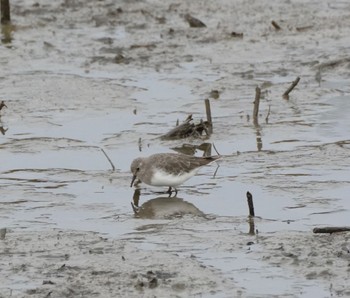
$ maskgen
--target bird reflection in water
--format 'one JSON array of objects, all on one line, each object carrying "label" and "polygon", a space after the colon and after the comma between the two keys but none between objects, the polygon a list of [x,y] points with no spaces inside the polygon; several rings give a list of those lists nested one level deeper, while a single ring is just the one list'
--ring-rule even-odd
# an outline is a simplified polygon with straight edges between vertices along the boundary
[{"label": "bird reflection in water", "polygon": [[132,208],[136,217],[148,219],[165,219],[178,218],[187,215],[200,216],[204,217],[206,215],[191,203],[186,201],[181,198],[175,197],[160,196],[149,200],[144,203],[140,206],[139,204],[140,200],[140,190],[138,187],[134,192],[133,197],[133,201],[131,202]]}]

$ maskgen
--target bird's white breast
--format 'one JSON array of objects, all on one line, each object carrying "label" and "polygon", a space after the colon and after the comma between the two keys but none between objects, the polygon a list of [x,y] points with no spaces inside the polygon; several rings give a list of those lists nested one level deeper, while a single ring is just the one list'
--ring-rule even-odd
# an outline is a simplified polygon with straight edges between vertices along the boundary
[{"label": "bird's white breast", "polygon": [[173,175],[168,173],[161,170],[156,170],[153,174],[151,181],[151,185],[156,186],[171,186],[173,187],[178,186],[185,182],[187,180],[192,177],[197,173],[198,169],[195,169],[190,172],[186,173],[182,173],[181,175]]}]

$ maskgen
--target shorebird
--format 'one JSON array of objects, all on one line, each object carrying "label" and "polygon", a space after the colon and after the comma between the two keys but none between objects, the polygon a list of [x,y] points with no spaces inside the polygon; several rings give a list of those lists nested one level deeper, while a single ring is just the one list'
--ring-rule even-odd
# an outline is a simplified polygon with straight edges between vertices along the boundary
[{"label": "shorebird", "polygon": [[169,186],[167,193],[172,194],[172,188],[174,188],[175,196],[177,195],[177,191],[176,187],[180,185],[195,175],[201,167],[210,163],[220,158],[220,156],[201,157],[191,156],[183,154],[171,153],[161,153],[159,154],[155,154],[148,157],[142,157],[134,159],[131,165],[131,171],[133,175],[131,186],[132,187],[136,179],[140,180],[140,181],[152,186]]}]

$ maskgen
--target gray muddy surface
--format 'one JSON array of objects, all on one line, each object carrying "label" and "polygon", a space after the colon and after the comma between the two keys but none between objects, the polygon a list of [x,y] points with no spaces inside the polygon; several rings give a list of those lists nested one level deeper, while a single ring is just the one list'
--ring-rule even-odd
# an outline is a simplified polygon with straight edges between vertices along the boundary
[{"label": "gray muddy surface", "polygon": [[[336,297],[349,297],[350,252],[349,232],[328,235],[312,234],[313,227],[349,225],[350,213],[349,193],[350,107],[350,4],[346,1],[96,1],[28,1],[12,0],[12,25],[2,26],[0,49],[0,99],[8,105],[0,110],[0,256],[0,297]],[[130,205],[135,199],[129,167],[133,158],[159,152],[173,152],[185,145],[199,146],[203,143],[213,143],[224,159],[205,168],[179,188],[178,198],[169,199],[158,193],[161,189],[141,185],[138,217]],[[195,123],[205,118],[204,98],[210,98],[214,129],[210,138],[165,141],[159,138],[192,113]],[[258,127],[252,123],[252,113],[256,85],[262,89]],[[253,193],[256,216],[253,223],[247,219],[246,191]],[[185,18],[187,13],[206,24],[203,28],[191,28]],[[287,99],[281,96],[298,75],[301,81]],[[277,31],[271,24],[272,19],[282,28]],[[111,159],[114,169],[103,152]]]}]

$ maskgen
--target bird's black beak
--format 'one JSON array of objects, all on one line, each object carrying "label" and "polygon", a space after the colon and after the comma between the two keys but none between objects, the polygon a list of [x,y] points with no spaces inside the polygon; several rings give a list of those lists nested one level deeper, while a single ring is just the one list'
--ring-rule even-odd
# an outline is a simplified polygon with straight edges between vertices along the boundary
[{"label": "bird's black beak", "polygon": [[136,178],[137,178],[136,175],[133,175],[133,176],[130,187],[132,187]]}]

